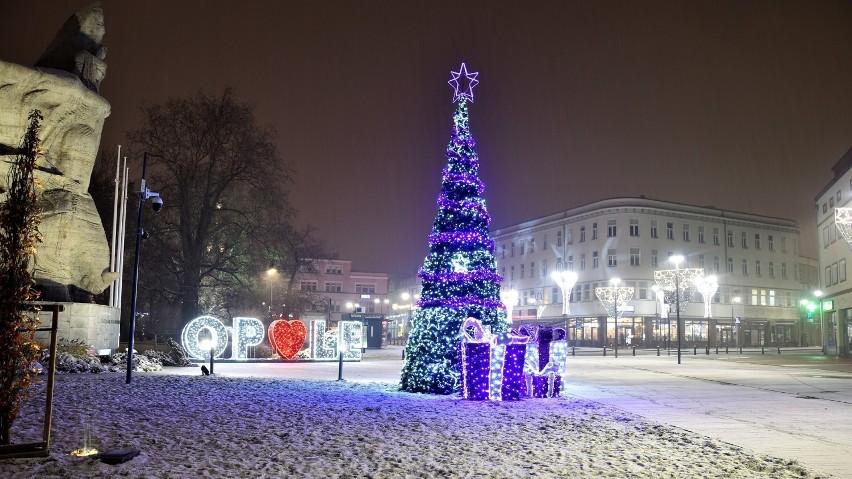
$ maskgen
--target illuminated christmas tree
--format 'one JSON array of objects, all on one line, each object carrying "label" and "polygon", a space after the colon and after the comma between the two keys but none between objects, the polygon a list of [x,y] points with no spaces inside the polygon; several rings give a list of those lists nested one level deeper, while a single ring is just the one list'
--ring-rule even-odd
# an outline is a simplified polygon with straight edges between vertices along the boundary
[{"label": "illuminated christmas tree", "polygon": [[453,119],[452,137],[447,149],[448,166],[444,169],[437,213],[429,239],[430,250],[418,275],[422,282],[422,290],[405,353],[405,362],[401,377],[401,389],[412,392],[449,394],[459,390],[459,366],[460,328],[466,318],[476,318],[494,333],[507,331],[508,327],[505,310],[500,301],[500,277],[496,272],[493,241],[488,238],[490,219],[482,195],[484,187],[478,176],[478,159],[474,148],[475,142],[469,128],[468,102],[473,102],[473,88],[478,82],[478,73],[469,73],[463,63],[458,72],[452,72],[450,83],[454,89],[454,101],[458,103]]}]

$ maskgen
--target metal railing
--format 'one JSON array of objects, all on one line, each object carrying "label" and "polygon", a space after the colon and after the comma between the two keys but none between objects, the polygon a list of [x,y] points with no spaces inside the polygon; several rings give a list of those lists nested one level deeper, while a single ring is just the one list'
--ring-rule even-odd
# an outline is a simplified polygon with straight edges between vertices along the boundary
[{"label": "metal railing", "polygon": [[[41,441],[28,443],[0,445],[0,459],[36,457],[45,457],[49,455],[50,438],[52,415],[54,383],[56,360],[57,339],[59,315],[64,309],[62,304],[38,303],[40,311],[52,313],[51,327],[36,328],[36,332],[50,331],[49,359],[45,409]],[[34,309],[33,313],[38,314]]]}]

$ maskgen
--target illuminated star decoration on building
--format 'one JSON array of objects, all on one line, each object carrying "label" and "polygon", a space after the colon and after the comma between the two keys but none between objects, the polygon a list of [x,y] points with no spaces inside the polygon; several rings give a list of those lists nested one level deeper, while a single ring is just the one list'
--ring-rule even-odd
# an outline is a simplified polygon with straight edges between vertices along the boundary
[{"label": "illuminated star decoration on building", "polygon": [[477,79],[479,72],[468,73],[465,63],[462,63],[459,71],[457,72],[451,71],[452,78],[447,82],[453,87],[454,91],[453,102],[457,102],[461,98],[466,98],[472,102],[474,101],[473,93],[473,89],[479,82]]}]

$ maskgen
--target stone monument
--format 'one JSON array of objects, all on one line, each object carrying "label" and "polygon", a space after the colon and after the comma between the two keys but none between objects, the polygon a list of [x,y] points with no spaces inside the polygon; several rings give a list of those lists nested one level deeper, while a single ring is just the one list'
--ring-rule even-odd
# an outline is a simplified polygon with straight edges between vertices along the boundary
[{"label": "stone monument", "polygon": [[104,33],[103,13],[99,3],[95,2],[70,17],[34,68],[0,61],[0,201],[5,200],[8,173],[27,125],[27,117],[32,110],[39,109],[44,117],[41,133],[41,151],[35,176],[41,186],[39,202],[42,209],[42,222],[39,228],[43,238],[33,259],[33,274],[44,301],[62,302],[66,312],[61,316],[60,337],[83,340],[97,349],[115,349],[118,345],[120,309],[93,304],[93,295],[102,292],[119,274],[109,271],[110,252],[104,228],[88,188],[99,146],[103,124],[110,111],[110,104],[97,93],[106,70],[105,48],[100,44]]}]

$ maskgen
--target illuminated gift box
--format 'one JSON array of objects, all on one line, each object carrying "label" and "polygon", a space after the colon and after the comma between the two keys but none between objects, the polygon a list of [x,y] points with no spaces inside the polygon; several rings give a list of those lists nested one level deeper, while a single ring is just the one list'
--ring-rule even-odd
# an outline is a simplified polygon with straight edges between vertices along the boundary
[{"label": "illuminated gift box", "polygon": [[526,384],[526,395],[537,398],[554,397],[559,395],[562,385],[562,377],[567,373],[567,357],[568,347],[564,329],[547,326],[525,326],[521,328],[520,334],[529,338],[526,349],[523,372]]},{"label": "illuminated gift box", "polygon": [[474,400],[519,400],[525,385],[523,375],[524,358],[527,338],[513,333],[493,334],[484,329],[480,321],[474,318],[467,318],[462,326],[461,363],[461,393],[464,398]]}]

